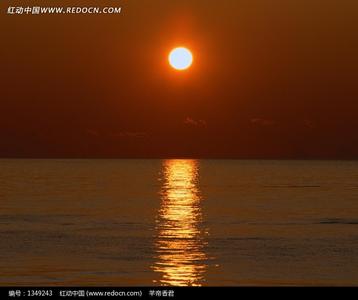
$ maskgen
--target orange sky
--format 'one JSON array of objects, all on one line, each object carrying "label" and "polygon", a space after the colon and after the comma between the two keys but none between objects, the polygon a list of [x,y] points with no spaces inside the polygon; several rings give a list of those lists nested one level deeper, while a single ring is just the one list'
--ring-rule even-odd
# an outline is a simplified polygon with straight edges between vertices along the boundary
[{"label": "orange sky", "polygon": [[[211,157],[234,158],[358,158],[358,22],[358,2],[346,0],[337,1],[309,0],[224,0],[218,1],[198,0],[84,1],[26,1],[26,5],[122,6],[122,15],[67,15],[15,16],[6,14],[7,7],[15,2],[1,1],[0,29],[1,39],[0,157]],[[183,44],[193,50],[195,61],[190,70],[179,74],[167,65],[167,56],[170,50]]]}]

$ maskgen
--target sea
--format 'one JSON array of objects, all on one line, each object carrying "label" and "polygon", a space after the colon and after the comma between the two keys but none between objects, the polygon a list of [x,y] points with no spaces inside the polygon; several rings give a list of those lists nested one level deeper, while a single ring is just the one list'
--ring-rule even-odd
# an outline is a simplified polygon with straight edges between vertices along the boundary
[{"label": "sea", "polygon": [[358,161],[273,160],[137,159],[0,159],[0,285],[39,286],[311,286],[358,286]]}]

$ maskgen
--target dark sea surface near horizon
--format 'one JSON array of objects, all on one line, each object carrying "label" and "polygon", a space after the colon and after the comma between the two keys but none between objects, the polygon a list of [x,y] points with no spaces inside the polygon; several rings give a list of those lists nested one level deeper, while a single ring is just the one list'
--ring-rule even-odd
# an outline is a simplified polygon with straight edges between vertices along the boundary
[{"label": "dark sea surface near horizon", "polygon": [[208,285],[213,286],[246,285],[358,285],[358,161],[275,161],[253,160],[82,160],[38,160],[2,159],[0,166],[0,285],[82,285],[86,286],[177,285]]}]

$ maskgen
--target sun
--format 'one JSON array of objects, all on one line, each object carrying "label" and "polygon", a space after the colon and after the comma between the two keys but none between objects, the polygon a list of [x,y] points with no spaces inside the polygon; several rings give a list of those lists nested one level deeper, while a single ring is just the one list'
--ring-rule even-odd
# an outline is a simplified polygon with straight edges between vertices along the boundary
[{"label": "sun", "polygon": [[168,58],[170,66],[177,70],[182,71],[187,69],[190,68],[193,62],[193,56],[190,50],[184,47],[179,47],[174,49],[173,49],[169,54]]}]

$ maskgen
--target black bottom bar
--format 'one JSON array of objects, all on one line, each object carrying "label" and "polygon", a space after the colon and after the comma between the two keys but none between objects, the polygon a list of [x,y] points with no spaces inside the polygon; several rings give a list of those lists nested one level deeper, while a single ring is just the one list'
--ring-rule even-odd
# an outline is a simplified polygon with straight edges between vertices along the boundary
[{"label": "black bottom bar", "polygon": [[345,291],[351,292],[352,289],[357,289],[357,287],[350,287],[346,288],[338,287],[0,287],[0,295],[1,299],[21,299],[25,298],[29,299],[33,299],[37,298],[41,299],[48,298],[72,299],[99,298],[120,298],[143,299],[187,299],[191,298],[198,299],[202,299],[208,297],[216,299],[250,299],[253,297],[260,297],[261,300],[271,296],[284,296],[286,300],[287,297],[312,295],[316,291],[322,298],[327,292],[327,296],[333,296],[336,292],[340,299]]}]

